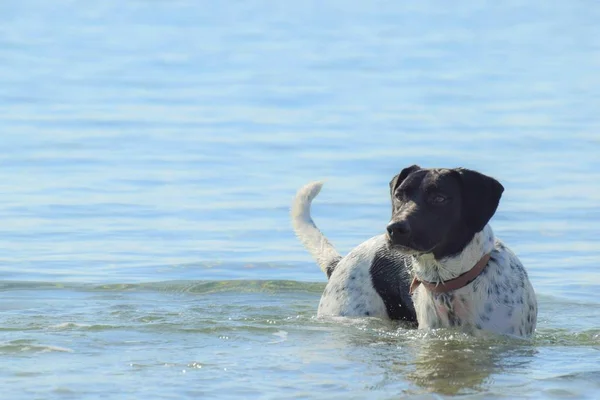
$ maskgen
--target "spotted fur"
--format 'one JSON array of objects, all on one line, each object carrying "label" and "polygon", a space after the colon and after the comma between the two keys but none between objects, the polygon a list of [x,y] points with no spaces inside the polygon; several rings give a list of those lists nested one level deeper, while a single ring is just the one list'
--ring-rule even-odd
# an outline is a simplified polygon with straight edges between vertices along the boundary
[{"label": "spotted fur", "polygon": [[491,228],[488,224],[481,232],[477,233],[469,244],[458,255],[437,261],[431,254],[413,256],[412,269],[420,278],[430,282],[441,282],[455,278],[470,269],[484,254],[491,253],[491,258],[482,273],[473,281],[464,287],[447,293],[436,294],[429,291],[423,286],[418,287],[413,296],[419,329],[458,327],[466,331],[475,332],[479,330],[522,337],[529,337],[535,332],[537,317],[537,303],[534,291],[523,266],[515,254],[508,249],[501,241],[495,238]]}]

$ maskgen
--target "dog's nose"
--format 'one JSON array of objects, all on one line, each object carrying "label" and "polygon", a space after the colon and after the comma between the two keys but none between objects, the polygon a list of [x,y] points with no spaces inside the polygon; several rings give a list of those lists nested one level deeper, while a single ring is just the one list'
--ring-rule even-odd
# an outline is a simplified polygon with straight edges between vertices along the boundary
[{"label": "dog's nose", "polygon": [[410,227],[409,222],[405,220],[398,221],[392,222],[387,225],[387,230],[390,238],[405,236],[410,233]]}]

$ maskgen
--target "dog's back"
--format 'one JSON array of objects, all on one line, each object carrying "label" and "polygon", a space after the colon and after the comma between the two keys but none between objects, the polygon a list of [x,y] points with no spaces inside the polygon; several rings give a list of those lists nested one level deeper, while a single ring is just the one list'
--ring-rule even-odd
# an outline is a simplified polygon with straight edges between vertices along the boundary
[{"label": "dog's back", "polygon": [[343,258],[315,225],[310,215],[310,205],[322,187],[322,182],[315,182],[302,187],[297,193],[292,208],[292,220],[295,233],[328,277],[329,281],[321,298],[318,311],[318,316],[378,317],[415,322],[416,316],[409,291],[411,277],[409,273],[410,258],[391,247],[385,235],[376,236],[362,243]]},{"label": "dog's back", "polygon": [[409,265],[410,259],[390,247],[385,235],[378,235],[364,242],[355,248],[339,262],[326,287],[320,301],[318,315],[365,317],[378,317],[413,322],[417,319],[409,292],[410,282]]}]

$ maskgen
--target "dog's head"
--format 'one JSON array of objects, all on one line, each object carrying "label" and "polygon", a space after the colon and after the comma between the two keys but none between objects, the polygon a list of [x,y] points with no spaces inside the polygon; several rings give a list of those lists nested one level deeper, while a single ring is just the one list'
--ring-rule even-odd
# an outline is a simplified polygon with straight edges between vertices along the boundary
[{"label": "dog's head", "polygon": [[438,259],[458,253],[470,242],[475,234],[483,229],[495,212],[504,189],[502,185],[495,179],[475,171],[462,168],[448,169],[423,169],[416,165],[404,169],[391,180],[390,187],[392,202],[392,218],[387,227],[390,242],[408,253],[419,254],[432,253]]}]

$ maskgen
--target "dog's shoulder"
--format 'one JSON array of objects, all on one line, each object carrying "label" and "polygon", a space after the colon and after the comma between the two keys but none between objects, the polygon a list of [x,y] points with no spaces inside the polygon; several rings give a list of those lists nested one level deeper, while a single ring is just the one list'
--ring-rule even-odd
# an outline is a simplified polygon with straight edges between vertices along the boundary
[{"label": "dog's shoulder", "polygon": [[410,283],[411,257],[407,256],[390,246],[389,242],[384,234],[372,238],[364,242],[355,248],[344,257],[340,261],[330,279],[340,281],[354,280],[358,279],[366,283],[367,273],[373,284],[383,286],[395,279],[398,283],[405,282]]}]

